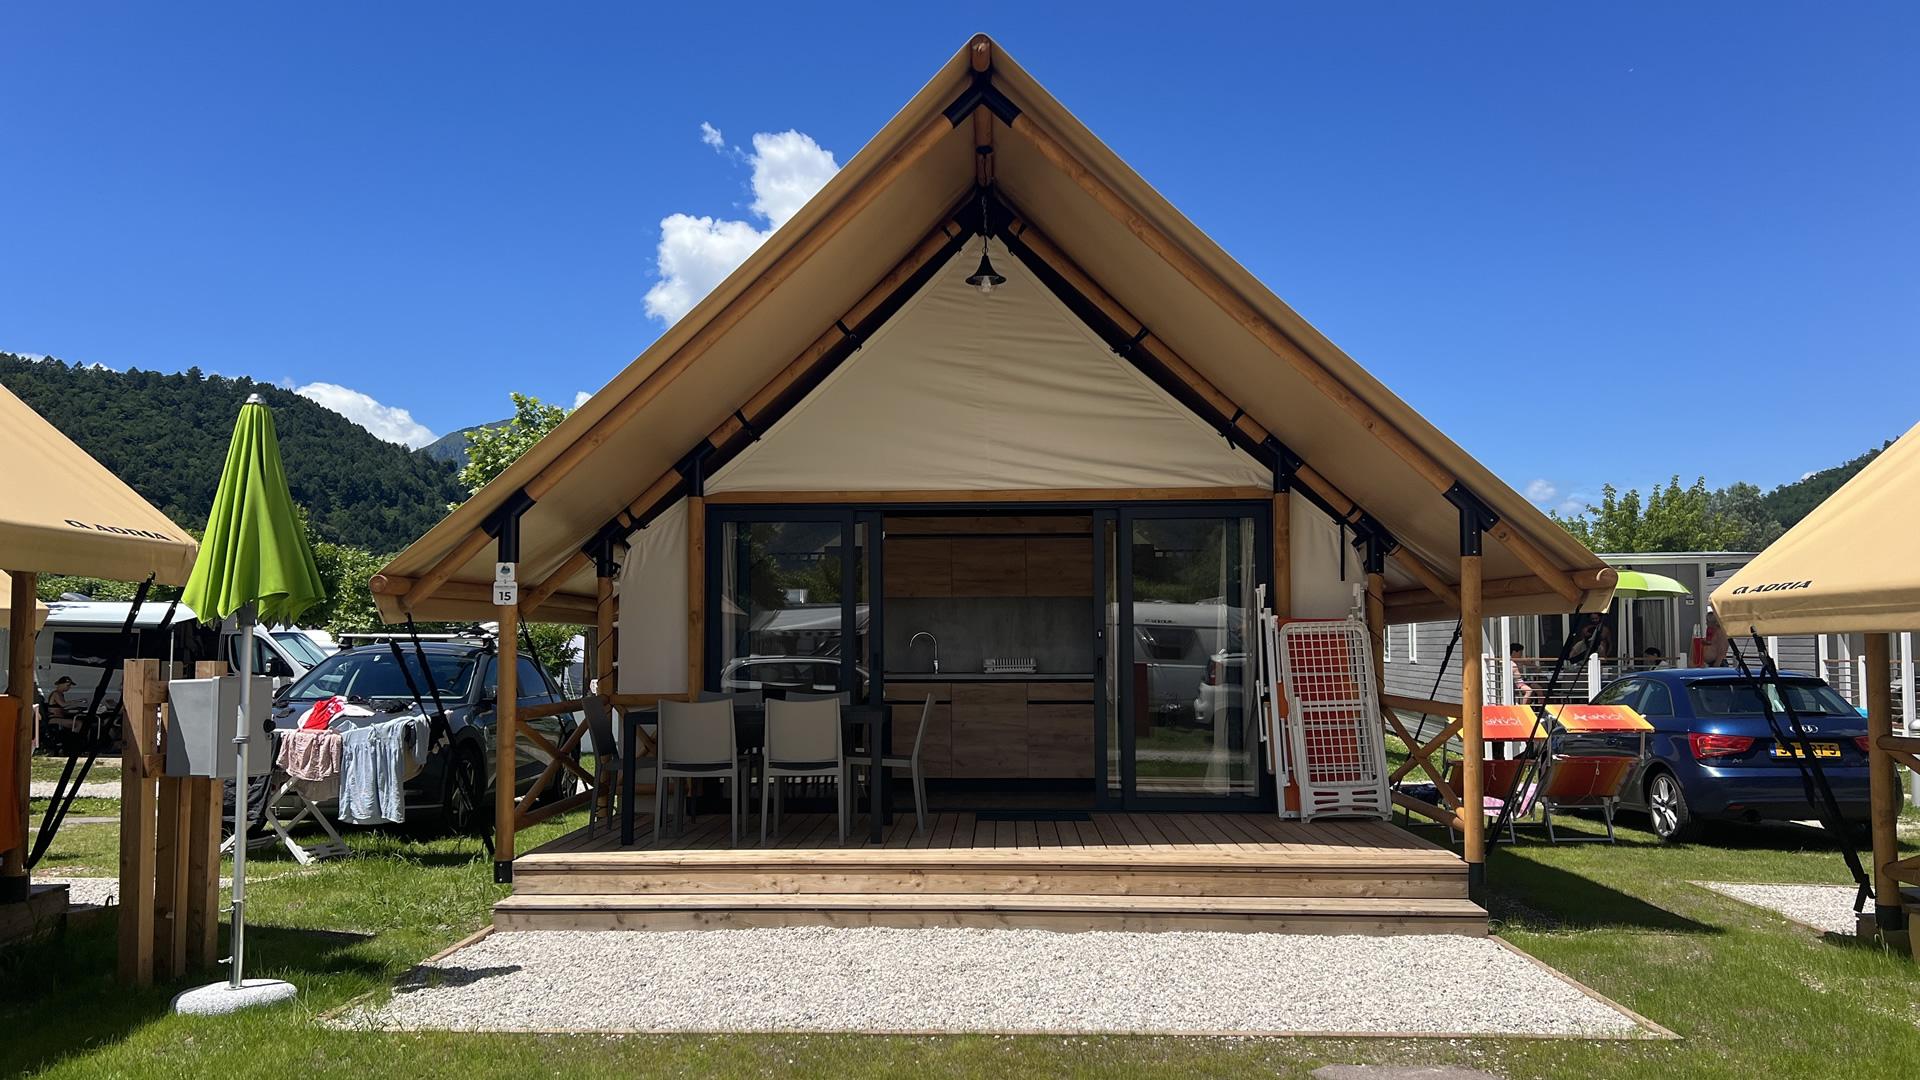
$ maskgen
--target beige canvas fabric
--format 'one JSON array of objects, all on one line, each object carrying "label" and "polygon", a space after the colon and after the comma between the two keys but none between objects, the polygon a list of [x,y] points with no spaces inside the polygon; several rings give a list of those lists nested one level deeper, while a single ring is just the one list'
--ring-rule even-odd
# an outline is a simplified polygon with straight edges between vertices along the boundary
[{"label": "beige canvas fabric", "polygon": [[749,449],[709,479],[708,492],[839,490],[980,490],[1240,486],[1267,487],[1272,469],[1236,448],[1108,348],[995,242],[991,256],[1009,280],[986,297],[964,282],[980,258],[977,244],[963,249],[847,363]]},{"label": "beige canvas fabric", "polygon": [[616,589],[620,597],[617,676],[621,692],[679,693],[685,690],[688,655],[687,614],[688,609],[687,514],[684,498],[633,535]]},{"label": "beige canvas fabric", "polygon": [[1920,630],[1920,425],[1916,425],[1868,466],[1716,590],[1710,599],[1723,626],[1736,635],[1752,627],[1762,635]]},{"label": "beige canvas fabric", "polygon": [[[941,114],[972,78],[963,48],[845,168],[708,296],[522,459],[386,567],[389,586],[402,592],[477,529],[491,512],[579,445],[594,447],[583,463],[566,471],[521,520],[522,581],[537,581],[662,476],[822,335],[970,196],[977,166],[970,123],[948,128]],[[1350,397],[1378,413],[1382,430],[1404,439],[1491,505],[1504,521],[1566,572],[1602,571],[1601,562],[1330,343],[1174,209],[994,44],[993,83],[1070,152],[1079,168],[1105,182],[1123,203],[1131,228],[1038,153],[1027,137],[994,120],[996,188],[1000,196],[1254,420],[1269,429],[1448,579],[1456,577],[1457,515],[1433,477],[1413,467],[1338,401]],[[1145,227],[1158,230],[1225,283],[1234,311],[1197,287],[1140,237]],[[1489,614],[1566,610],[1567,602],[1543,586],[1489,603]],[[1489,580],[1527,577],[1527,567],[1499,542],[1488,540],[1483,570]],[[417,617],[486,617],[485,604],[433,597],[415,607]],[[493,551],[481,549],[456,570],[450,580],[475,591],[491,582]],[[1262,339],[1279,334],[1337,385],[1336,391],[1315,384]],[[590,569],[580,569],[563,584],[558,599],[584,601],[595,595]],[[1595,588],[1581,598],[1584,611],[1604,608],[1610,592]],[[1145,441],[1130,461],[1178,454]],[[903,150],[931,139],[931,149],[902,168]],[[397,595],[379,598],[386,618],[403,616]],[[611,418],[628,401],[645,402],[623,423]],[[911,446],[871,446],[867,454],[912,453]],[[943,430],[926,433],[928,439],[953,439]],[[1020,267],[995,261],[1012,278]],[[1057,358],[1035,354],[1035,366]]]},{"label": "beige canvas fabric", "polygon": [[[4,631],[10,623],[12,608],[11,604],[12,586],[12,576],[4,572],[0,572],[0,631]],[[49,614],[49,610],[44,602],[35,600],[35,629],[43,626]],[[0,682],[4,682],[4,675],[0,673]]]},{"label": "beige canvas fabric", "polygon": [[160,584],[184,585],[198,549],[189,535],[4,387],[0,387],[0,569],[77,575],[136,582],[153,573]]}]

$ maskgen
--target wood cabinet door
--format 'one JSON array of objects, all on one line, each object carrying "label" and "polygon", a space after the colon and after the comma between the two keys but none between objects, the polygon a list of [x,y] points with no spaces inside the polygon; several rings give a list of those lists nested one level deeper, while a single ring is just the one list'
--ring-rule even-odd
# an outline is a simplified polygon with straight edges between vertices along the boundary
[{"label": "wood cabinet door", "polygon": [[1064,538],[1033,538],[1026,541],[1026,575],[1027,595],[1079,597],[1092,595],[1092,541],[1084,537]]},{"label": "wood cabinet door", "polygon": [[951,596],[1001,597],[1026,595],[1026,541],[1020,539],[963,537],[951,540]]},{"label": "wood cabinet door", "polygon": [[953,686],[950,728],[952,776],[966,778],[1023,777],[1027,775],[1026,685],[1022,683],[957,683]]},{"label": "wood cabinet door", "polygon": [[951,542],[946,539],[920,538],[890,538],[885,542],[884,561],[885,595],[895,597],[943,597],[951,595]]},{"label": "wood cabinet door", "polygon": [[1058,779],[1089,779],[1094,771],[1093,709],[1091,704],[1049,704],[1033,703],[1026,706],[1027,730],[1028,777]]}]

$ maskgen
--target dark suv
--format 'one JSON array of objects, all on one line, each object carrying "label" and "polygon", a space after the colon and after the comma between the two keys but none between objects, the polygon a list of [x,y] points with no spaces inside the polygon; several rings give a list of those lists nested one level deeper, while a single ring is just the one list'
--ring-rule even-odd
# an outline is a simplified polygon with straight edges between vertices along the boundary
[{"label": "dark suv", "polygon": [[[491,811],[491,789],[496,759],[495,712],[499,670],[490,639],[476,639],[426,642],[420,646],[449,717],[451,748],[434,752],[422,773],[405,785],[408,813],[418,810],[437,811],[450,831],[474,832]],[[293,727],[316,701],[337,695],[392,715],[419,714],[413,694],[390,645],[380,641],[347,648],[327,658],[276,697],[272,718],[278,726]],[[518,704],[528,707],[565,700],[553,682],[531,659],[521,656],[517,665]],[[524,792],[546,767],[547,759],[525,740],[517,740],[516,790]],[[571,713],[527,722],[559,746],[582,718]],[[400,653],[427,708],[433,708],[432,694],[412,645],[403,643]],[[576,790],[577,778],[564,768],[542,796],[548,799],[565,798]],[[480,805],[470,805],[454,782],[453,768],[466,770],[480,796]]]}]

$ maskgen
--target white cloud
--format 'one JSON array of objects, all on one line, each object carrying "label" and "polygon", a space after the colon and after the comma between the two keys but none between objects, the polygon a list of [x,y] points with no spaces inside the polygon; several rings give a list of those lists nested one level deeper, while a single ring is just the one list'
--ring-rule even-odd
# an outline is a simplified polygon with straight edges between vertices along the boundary
[{"label": "white cloud", "polygon": [[[646,314],[669,324],[678,320],[793,215],[839,170],[833,155],[804,133],[791,130],[779,133],[755,133],[746,161],[751,168],[752,213],[766,222],[764,229],[748,221],[675,213],[662,220],[656,263],[660,279],[645,293]],[[702,142],[724,152],[724,140],[719,130],[703,122]]]},{"label": "white cloud", "polygon": [[1525,497],[1536,504],[1545,504],[1551,502],[1558,496],[1559,492],[1558,486],[1545,479],[1535,479],[1526,485],[1524,492]]},{"label": "white cloud", "polygon": [[578,410],[585,402],[591,398],[593,392],[582,390],[577,391],[570,408]]},{"label": "white cloud", "polygon": [[434,432],[414,420],[407,409],[382,404],[365,393],[332,383],[314,382],[295,388],[296,393],[340,414],[381,439],[414,448],[426,445],[437,438]]}]

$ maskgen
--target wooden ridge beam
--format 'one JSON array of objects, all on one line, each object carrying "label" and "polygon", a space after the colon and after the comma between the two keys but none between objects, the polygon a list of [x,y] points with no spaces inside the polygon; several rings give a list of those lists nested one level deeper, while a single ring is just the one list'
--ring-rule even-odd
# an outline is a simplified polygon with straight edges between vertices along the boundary
[{"label": "wooden ridge beam", "polygon": [[712,493],[705,500],[712,505],[767,503],[815,504],[848,502],[866,504],[905,503],[951,503],[1163,501],[1268,501],[1272,493],[1268,487],[1227,486],[1223,487],[1098,489],[1019,489],[997,490],[953,489],[800,491],[745,491]]},{"label": "wooden ridge beam", "polygon": [[[1024,110],[1011,122],[1010,129],[1026,138],[1039,156],[1088,195],[1092,200],[1271,352],[1286,363],[1439,492],[1444,493],[1459,483],[1458,478],[1356,393],[1197,258],[1137,211]],[[1564,571],[1554,565],[1533,542],[1513,529],[1496,527],[1494,534],[1519,560],[1569,602],[1577,604],[1581,596]]]}]

